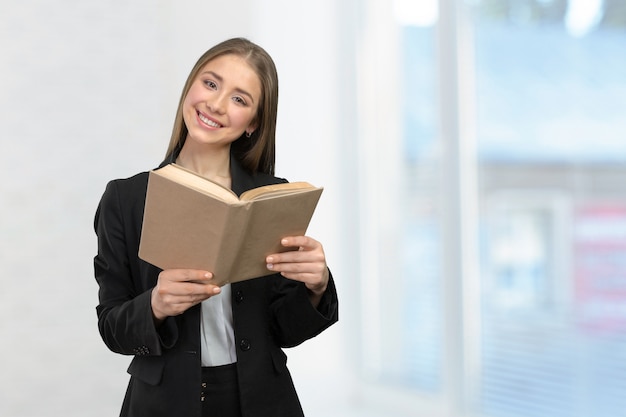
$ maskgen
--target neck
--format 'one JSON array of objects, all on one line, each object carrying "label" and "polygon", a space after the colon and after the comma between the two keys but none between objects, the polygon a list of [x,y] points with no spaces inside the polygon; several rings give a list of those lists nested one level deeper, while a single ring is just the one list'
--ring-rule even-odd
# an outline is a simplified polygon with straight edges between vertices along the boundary
[{"label": "neck", "polygon": [[225,179],[230,180],[230,147],[224,147],[217,149],[208,149],[193,146],[190,141],[186,141],[177,158],[176,163],[205,177],[220,182]]}]

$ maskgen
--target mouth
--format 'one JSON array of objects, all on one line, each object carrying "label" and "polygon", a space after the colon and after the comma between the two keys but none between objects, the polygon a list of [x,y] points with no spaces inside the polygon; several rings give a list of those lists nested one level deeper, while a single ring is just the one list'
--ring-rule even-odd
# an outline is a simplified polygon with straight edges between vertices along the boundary
[{"label": "mouth", "polygon": [[223,126],[211,119],[210,119],[201,113],[197,111],[198,118],[199,118],[201,122],[210,127],[215,128],[219,128]]}]

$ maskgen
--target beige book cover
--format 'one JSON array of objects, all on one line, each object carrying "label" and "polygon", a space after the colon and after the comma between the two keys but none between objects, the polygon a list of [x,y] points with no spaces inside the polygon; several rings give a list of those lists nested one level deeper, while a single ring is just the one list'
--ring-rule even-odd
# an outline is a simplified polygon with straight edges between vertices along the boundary
[{"label": "beige book cover", "polygon": [[297,248],[285,248],[279,243],[283,237],[305,234],[323,189],[304,182],[299,182],[269,185],[247,191],[239,197],[232,191],[176,164],[171,164],[150,172],[149,176],[139,254],[140,258],[162,269],[181,268],[206,270],[214,273],[214,280],[220,285],[270,274],[265,261],[267,255]]}]

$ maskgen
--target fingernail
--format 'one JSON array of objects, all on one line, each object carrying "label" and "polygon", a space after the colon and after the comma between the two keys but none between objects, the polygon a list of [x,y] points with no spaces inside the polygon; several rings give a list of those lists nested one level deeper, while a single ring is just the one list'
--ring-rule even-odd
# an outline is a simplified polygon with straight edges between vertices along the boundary
[{"label": "fingernail", "polygon": [[267,258],[266,261],[268,264],[269,264],[273,263],[273,256],[272,258],[271,256]]},{"label": "fingernail", "polygon": [[287,245],[288,243],[288,239],[282,239],[281,242],[283,245]]},{"label": "fingernail", "polygon": [[216,294],[220,293],[221,291],[222,290],[218,287],[216,287],[213,289],[213,293]]},{"label": "fingernail", "polygon": [[269,263],[267,265],[267,269],[271,269],[269,270],[273,269],[273,264]]}]

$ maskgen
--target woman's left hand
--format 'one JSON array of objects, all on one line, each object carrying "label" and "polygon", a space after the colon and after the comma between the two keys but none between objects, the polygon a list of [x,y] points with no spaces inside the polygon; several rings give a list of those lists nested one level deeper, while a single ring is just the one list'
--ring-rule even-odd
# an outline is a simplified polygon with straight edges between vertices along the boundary
[{"label": "woman's left hand", "polygon": [[309,291],[311,301],[316,308],[321,298],[327,287],[329,279],[329,274],[326,262],[324,251],[321,243],[310,237],[306,236],[295,236],[291,237],[286,237],[281,240],[281,244],[286,247],[299,248],[296,250],[273,254],[269,255],[266,259],[268,269],[275,272],[279,272],[284,277],[304,283]]}]

